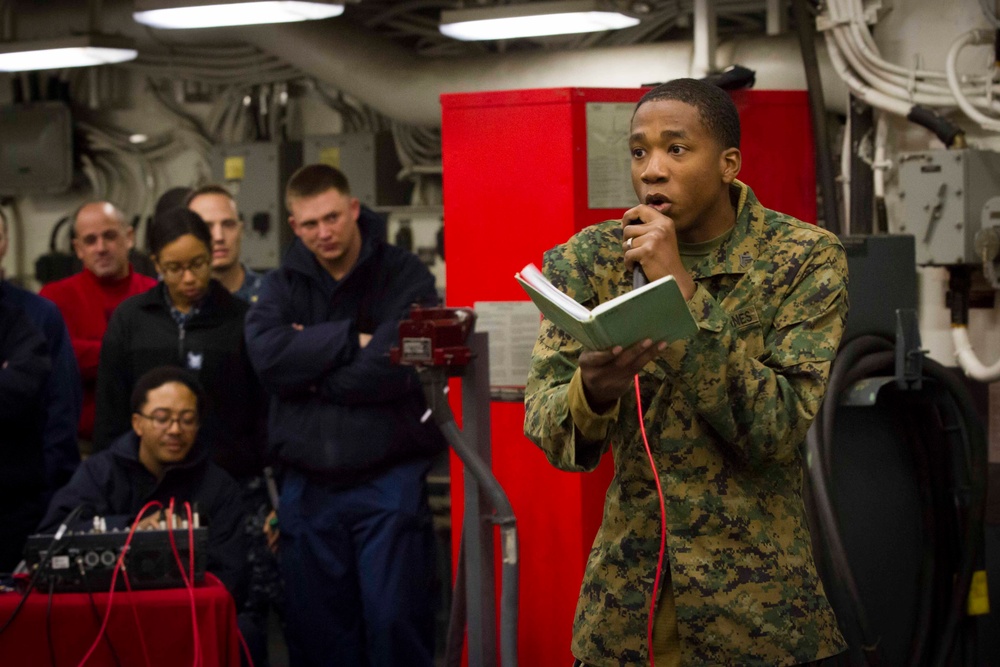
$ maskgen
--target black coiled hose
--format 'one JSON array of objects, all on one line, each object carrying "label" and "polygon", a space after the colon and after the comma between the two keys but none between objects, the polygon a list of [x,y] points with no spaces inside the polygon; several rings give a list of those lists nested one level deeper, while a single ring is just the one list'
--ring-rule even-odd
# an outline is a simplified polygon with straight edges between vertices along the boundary
[{"label": "black coiled hose", "polygon": [[[959,511],[955,522],[961,537],[955,570],[935,576],[935,571],[947,565],[935,556],[933,544],[927,544],[928,552],[923,555],[920,598],[917,611],[917,629],[912,642],[908,664],[926,664],[943,667],[949,664],[965,614],[968,593],[974,570],[982,558],[987,474],[987,441],[985,431],[966,388],[951,371],[935,361],[924,358],[922,379],[929,379],[945,391],[936,406],[949,418],[941,430],[954,457],[951,505],[946,511]],[[868,618],[849,563],[831,493],[830,480],[834,423],[840,395],[858,380],[878,375],[893,375],[896,356],[893,343],[876,336],[861,336],[847,343],[841,350],[831,372],[827,396],[807,437],[809,481],[815,518],[825,543],[834,573],[845,590],[867,664],[879,665],[878,638]],[[947,610],[943,617],[943,627],[930,633],[932,598],[927,589],[932,581],[946,581]],[[918,466],[918,474],[934,474],[925,461]],[[921,436],[911,426],[908,430],[909,437]],[[928,518],[926,510],[922,518],[927,526]],[[926,489],[927,479],[921,481],[921,488]],[[934,522],[928,528],[936,532]]]}]

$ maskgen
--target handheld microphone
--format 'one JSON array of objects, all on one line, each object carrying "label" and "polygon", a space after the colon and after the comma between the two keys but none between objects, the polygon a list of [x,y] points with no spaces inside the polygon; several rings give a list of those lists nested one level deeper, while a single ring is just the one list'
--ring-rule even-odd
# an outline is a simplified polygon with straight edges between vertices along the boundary
[{"label": "handheld microphone", "polygon": [[[648,280],[642,268],[641,264],[637,262],[633,269],[633,289],[637,289],[647,284]],[[642,220],[636,220],[628,224],[642,224]],[[628,248],[631,248],[631,242],[629,244]]]},{"label": "handheld microphone", "polygon": [[647,284],[648,280],[640,264],[637,263],[633,269],[633,289],[637,289]]}]

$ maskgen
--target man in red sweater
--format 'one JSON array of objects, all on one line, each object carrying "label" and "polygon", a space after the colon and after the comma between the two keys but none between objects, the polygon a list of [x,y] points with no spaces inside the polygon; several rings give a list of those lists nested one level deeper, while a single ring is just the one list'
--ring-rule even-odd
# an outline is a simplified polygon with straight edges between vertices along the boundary
[{"label": "man in red sweater", "polygon": [[157,283],[154,279],[134,271],[127,257],[134,244],[134,231],[126,222],[121,211],[108,202],[91,202],[82,206],[75,215],[73,247],[84,268],[79,274],[45,285],[39,293],[54,302],[62,313],[67,325],[83,383],[83,403],[78,432],[81,439],[81,453],[89,455],[89,442],[92,438],[95,414],[95,387],[102,339],[113,311],[126,298],[146,291]]}]

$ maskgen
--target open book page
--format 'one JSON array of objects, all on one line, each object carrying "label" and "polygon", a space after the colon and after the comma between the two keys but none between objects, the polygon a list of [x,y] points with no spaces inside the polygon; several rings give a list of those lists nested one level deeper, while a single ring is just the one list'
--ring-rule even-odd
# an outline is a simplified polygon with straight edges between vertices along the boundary
[{"label": "open book page", "polygon": [[646,339],[669,342],[690,336],[696,331],[697,326],[674,279],[668,276],[626,293],[601,304],[590,311],[553,286],[534,265],[529,265],[515,276],[546,318],[586,347],[593,350],[608,349],[617,345],[627,347]]},{"label": "open book page", "polygon": [[522,282],[526,283],[553,302],[567,314],[579,321],[587,321],[592,317],[589,310],[561,291],[550,282],[534,264],[528,264],[517,274]]},{"label": "open book page", "polygon": [[[514,276],[543,315],[560,329],[578,341],[588,349],[601,349],[601,345],[592,333],[593,323],[586,308],[575,304],[585,312],[586,319],[582,321],[567,312],[564,308],[565,300],[550,296],[555,288],[546,281],[550,289],[544,293],[525,280],[520,272]],[[563,294],[564,299],[570,298]]]}]

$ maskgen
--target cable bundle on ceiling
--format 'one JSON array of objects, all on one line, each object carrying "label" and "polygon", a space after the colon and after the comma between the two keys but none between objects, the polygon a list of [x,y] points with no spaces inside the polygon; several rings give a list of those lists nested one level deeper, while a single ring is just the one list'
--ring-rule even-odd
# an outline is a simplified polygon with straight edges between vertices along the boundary
[{"label": "cable bundle on ceiling", "polygon": [[982,111],[1000,113],[1000,103],[993,98],[992,81],[996,64],[991,60],[981,73],[961,77],[957,71],[958,53],[968,45],[992,43],[992,34],[986,31],[971,31],[960,36],[952,43],[945,71],[905,67],[889,62],[882,57],[872,35],[861,0],[828,0],[816,26],[827,34],[826,45],[833,66],[854,95],[878,109],[909,118],[936,131],[932,124],[940,123],[932,109],[960,107],[967,116],[988,130],[1000,130],[1000,116],[989,116]]}]

